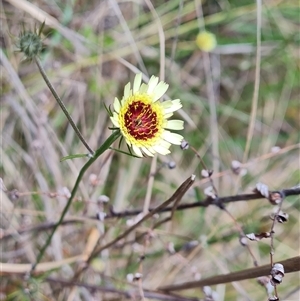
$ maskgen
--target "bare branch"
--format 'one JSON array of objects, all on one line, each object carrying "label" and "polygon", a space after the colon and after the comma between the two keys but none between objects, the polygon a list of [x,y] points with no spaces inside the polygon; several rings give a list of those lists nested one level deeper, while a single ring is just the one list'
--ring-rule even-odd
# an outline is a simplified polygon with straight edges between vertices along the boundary
[{"label": "bare branch", "polygon": [[[214,285],[223,283],[227,283],[235,281],[240,281],[242,280],[256,278],[261,276],[265,276],[270,274],[270,264],[265,265],[231,273],[215,276],[197,281],[186,282],[181,284],[162,286],[157,289],[164,291],[169,291],[182,290],[202,287],[208,285]],[[284,267],[286,273],[296,272],[300,270],[300,255],[295,257],[291,258],[281,261],[280,262]]]},{"label": "bare branch", "polygon": [[[128,299],[132,299],[140,297],[138,289],[139,288],[127,290],[121,290],[110,287],[106,287],[98,285],[93,285],[81,282],[70,281],[58,278],[53,278],[49,277],[44,280],[50,282],[62,284],[65,288],[65,286],[77,286],[84,287],[91,291],[100,291],[106,293],[114,293],[120,296],[122,296]],[[144,297],[151,299],[166,301],[201,301],[197,298],[190,298],[176,295],[172,295],[156,291],[144,290]]]},{"label": "bare branch", "polygon": [[[236,195],[234,196],[220,197],[213,200],[209,197],[204,200],[191,203],[187,203],[183,204],[177,206],[176,211],[185,210],[200,207],[207,207],[211,205],[215,205],[220,206],[220,204],[224,204],[233,202],[244,201],[248,201],[252,200],[263,199],[268,200],[258,192],[254,192],[256,193]],[[123,218],[133,216],[140,214],[143,210],[142,209],[130,210],[126,210],[119,212],[115,212],[112,207],[109,213],[105,217],[105,219],[119,218]],[[54,227],[56,223],[54,222],[47,222],[38,225],[25,228],[18,229],[18,233],[22,234],[33,231],[41,231],[50,229]],[[280,193],[284,197],[292,196],[296,195],[300,195],[300,186],[295,188],[285,189],[278,191],[272,191]],[[78,223],[83,223],[87,221],[87,219],[78,219],[66,218],[61,225],[68,225]],[[0,239],[4,239],[11,238],[12,234],[10,230],[7,230],[2,232]],[[173,206],[169,206],[160,208],[159,211],[155,211],[155,213],[169,212],[173,210]],[[149,212],[152,212],[158,208],[149,208]],[[90,219],[96,220],[98,218],[91,215]]]}]

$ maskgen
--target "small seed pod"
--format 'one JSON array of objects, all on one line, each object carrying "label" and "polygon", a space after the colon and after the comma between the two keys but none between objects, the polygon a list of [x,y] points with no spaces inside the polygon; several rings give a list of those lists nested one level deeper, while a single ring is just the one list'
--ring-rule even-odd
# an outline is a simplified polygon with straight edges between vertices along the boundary
[{"label": "small seed pod", "polygon": [[98,203],[108,203],[110,199],[109,198],[108,196],[104,195],[100,195],[97,200]]},{"label": "small seed pod", "polygon": [[245,176],[247,174],[247,170],[246,168],[242,168],[242,163],[236,160],[233,160],[231,163],[231,168],[234,174],[242,176]]},{"label": "small seed pod", "polygon": [[255,191],[260,193],[260,194],[266,198],[269,198],[269,193],[268,186],[264,184],[259,182],[259,183],[256,184],[256,187]]},{"label": "small seed pod", "polygon": [[13,201],[19,199],[20,194],[18,190],[17,189],[13,189],[13,190],[8,192],[8,194],[11,200]]},{"label": "small seed pod", "polygon": [[272,284],[271,286],[270,279],[271,279],[270,276],[262,276],[257,278],[257,281],[260,285],[265,287],[268,294],[269,295],[271,295],[272,294],[274,290],[274,286]]},{"label": "small seed pod", "polygon": [[240,236],[239,241],[242,246],[246,246],[248,243],[248,241],[246,237],[244,236]]},{"label": "small seed pod", "polygon": [[282,276],[280,275],[276,275],[272,277],[270,281],[270,283],[274,286],[279,285],[282,281]]},{"label": "small seed pod", "polygon": [[92,172],[89,176],[89,181],[91,186],[96,186],[100,183],[99,182],[97,175],[93,173]]},{"label": "small seed pod", "polygon": [[214,191],[214,188],[212,186],[208,186],[208,187],[204,189],[204,194],[207,196],[213,198],[211,199],[216,199],[217,196],[216,195]]},{"label": "small seed pod", "polygon": [[282,196],[280,192],[271,192],[268,198],[271,204],[276,205],[280,204],[282,201]]},{"label": "small seed pod", "polygon": [[180,146],[182,150],[187,150],[189,147],[189,143],[185,140],[182,141]]},{"label": "small seed pod", "polygon": [[233,160],[231,163],[231,168],[234,174],[235,173],[237,175],[239,175],[241,168],[241,162],[237,161],[238,160]]},{"label": "small seed pod", "polygon": [[126,278],[128,282],[131,282],[129,283],[133,282],[134,276],[132,273],[128,273],[130,274],[127,274]]},{"label": "small seed pod", "polygon": [[284,269],[283,265],[279,263],[275,263],[273,266],[272,270],[271,271],[271,275],[275,274],[273,273],[278,274],[278,273],[282,274],[283,277],[284,275]]},{"label": "small seed pod", "polygon": [[214,171],[212,170],[208,170],[209,177],[211,177],[212,176]]},{"label": "small seed pod", "polygon": [[280,211],[278,215],[277,216],[277,220],[279,223],[283,223],[288,221],[289,215],[287,213]]},{"label": "small seed pod", "polygon": [[268,300],[269,301],[279,301],[279,298],[275,296],[271,296],[273,297],[269,297]]},{"label": "small seed pod", "polygon": [[284,276],[284,269],[283,265],[279,263],[275,263],[272,268],[270,273],[272,277],[270,281],[273,286],[275,286],[281,283]]},{"label": "small seed pod", "polygon": [[66,187],[62,187],[61,191],[62,195],[63,195],[67,198],[70,198],[71,197],[71,193],[69,189]]},{"label": "small seed pod", "polygon": [[172,161],[170,161],[167,163],[167,167],[170,169],[172,169],[176,168],[176,162]]},{"label": "small seed pod", "polygon": [[210,286],[204,286],[203,289],[204,294],[207,296],[212,294],[212,290]]},{"label": "small seed pod", "polygon": [[201,171],[201,176],[204,178],[208,178],[209,177],[209,173],[208,170],[204,169],[202,170]]},{"label": "small seed pod", "polygon": [[254,241],[259,241],[264,238],[268,238],[272,235],[271,234],[270,232],[264,232],[260,233],[252,233],[246,234],[246,236],[249,240]]},{"label": "small seed pod", "polygon": [[212,176],[213,172],[213,170],[208,170],[204,169],[202,170],[201,171],[201,175],[203,178],[207,178]]},{"label": "small seed pod", "polygon": [[189,252],[199,245],[199,241],[195,240],[191,240],[193,241],[190,241],[184,244],[181,249],[182,251]]},{"label": "small seed pod", "polygon": [[143,275],[140,273],[135,273],[133,281],[137,281],[142,278]]},{"label": "small seed pod", "polygon": [[208,301],[217,301],[219,298],[219,296],[217,292],[212,290],[209,286],[204,286],[203,288],[203,292],[205,295],[205,299],[203,300]]},{"label": "small seed pod", "polygon": [[98,220],[103,221],[104,221],[105,218],[107,214],[104,212],[101,211],[96,214],[98,215],[96,215]]},{"label": "small seed pod", "polygon": [[281,210],[280,211],[280,212],[276,214],[276,213],[271,215],[271,219],[273,220],[275,219],[280,223],[284,223],[288,221],[289,215]]},{"label": "small seed pod", "polygon": [[273,153],[277,153],[282,149],[278,146],[274,146],[271,148],[271,152]]},{"label": "small seed pod", "polygon": [[176,252],[175,248],[174,247],[174,243],[173,242],[169,242],[168,241],[167,246],[166,248],[169,254],[175,254]]}]

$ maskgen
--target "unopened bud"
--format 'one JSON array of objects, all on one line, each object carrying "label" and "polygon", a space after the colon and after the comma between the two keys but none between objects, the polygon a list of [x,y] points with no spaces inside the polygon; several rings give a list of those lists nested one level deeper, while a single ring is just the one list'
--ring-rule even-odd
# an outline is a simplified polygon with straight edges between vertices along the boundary
[{"label": "unopened bud", "polygon": [[196,40],[196,44],[199,48],[199,49],[203,51],[208,52],[212,51],[216,46],[217,45],[217,41],[215,35],[207,31],[201,31],[197,36]]},{"label": "unopened bud", "polygon": [[23,53],[26,57],[26,58],[31,60],[32,59],[37,56],[41,53],[43,47],[42,40],[40,35],[44,25],[44,22],[38,32],[29,31],[25,31],[21,33],[18,39],[16,44],[17,48],[18,51]]},{"label": "unopened bud", "polygon": [[185,140],[184,139],[181,143],[181,146],[180,146],[182,150],[187,150],[189,147],[189,143]]}]

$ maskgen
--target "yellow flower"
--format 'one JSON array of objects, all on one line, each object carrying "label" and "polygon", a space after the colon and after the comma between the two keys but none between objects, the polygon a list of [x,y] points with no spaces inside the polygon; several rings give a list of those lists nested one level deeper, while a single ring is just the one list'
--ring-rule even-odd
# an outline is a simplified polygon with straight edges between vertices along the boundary
[{"label": "yellow flower", "polygon": [[206,31],[203,31],[198,34],[196,39],[196,43],[200,50],[207,52],[209,52],[213,50],[216,47],[217,43],[215,35],[211,33]]},{"label": "yellow flower", "polygon": [[181,135],[168,131],[171,130],[179,130],[183,129],[183,121],[179,120],[167,120],[174,114],[172,113],[183,107],[179,99],[169,100],[162,102],[158,101],[167,90],[169,85],[154,76],[151,77],[148,84],[141,84],[142,80],[142,74],[136,74],[132,88],[129,82],[124,89],[124,95],[122,99],[115,98],[113,105],[114,111],[111,117],[114,126],[118,128],[125,139],[126,143],[131,147],[135,154],[140,157],[147,156],[152,156],[156,153],[165,155],[170,153],[169,149],[171,144],[180,145],[183,139]]}]

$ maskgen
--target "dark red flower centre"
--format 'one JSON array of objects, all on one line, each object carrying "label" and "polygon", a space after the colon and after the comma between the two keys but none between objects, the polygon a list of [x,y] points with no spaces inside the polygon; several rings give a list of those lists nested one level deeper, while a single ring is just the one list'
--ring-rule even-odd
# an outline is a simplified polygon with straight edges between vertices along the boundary
[{"label": "dark red flower centre", "polygon": [[150,139],[154,137],[158,130],[157,125],[157,114],[152,109],[151,105],[143,103],[142,101],[136,101],[129,105],[127,112],[125,114],[125,125],[127,129],[129,134],[137,140],[146,140]]}]

